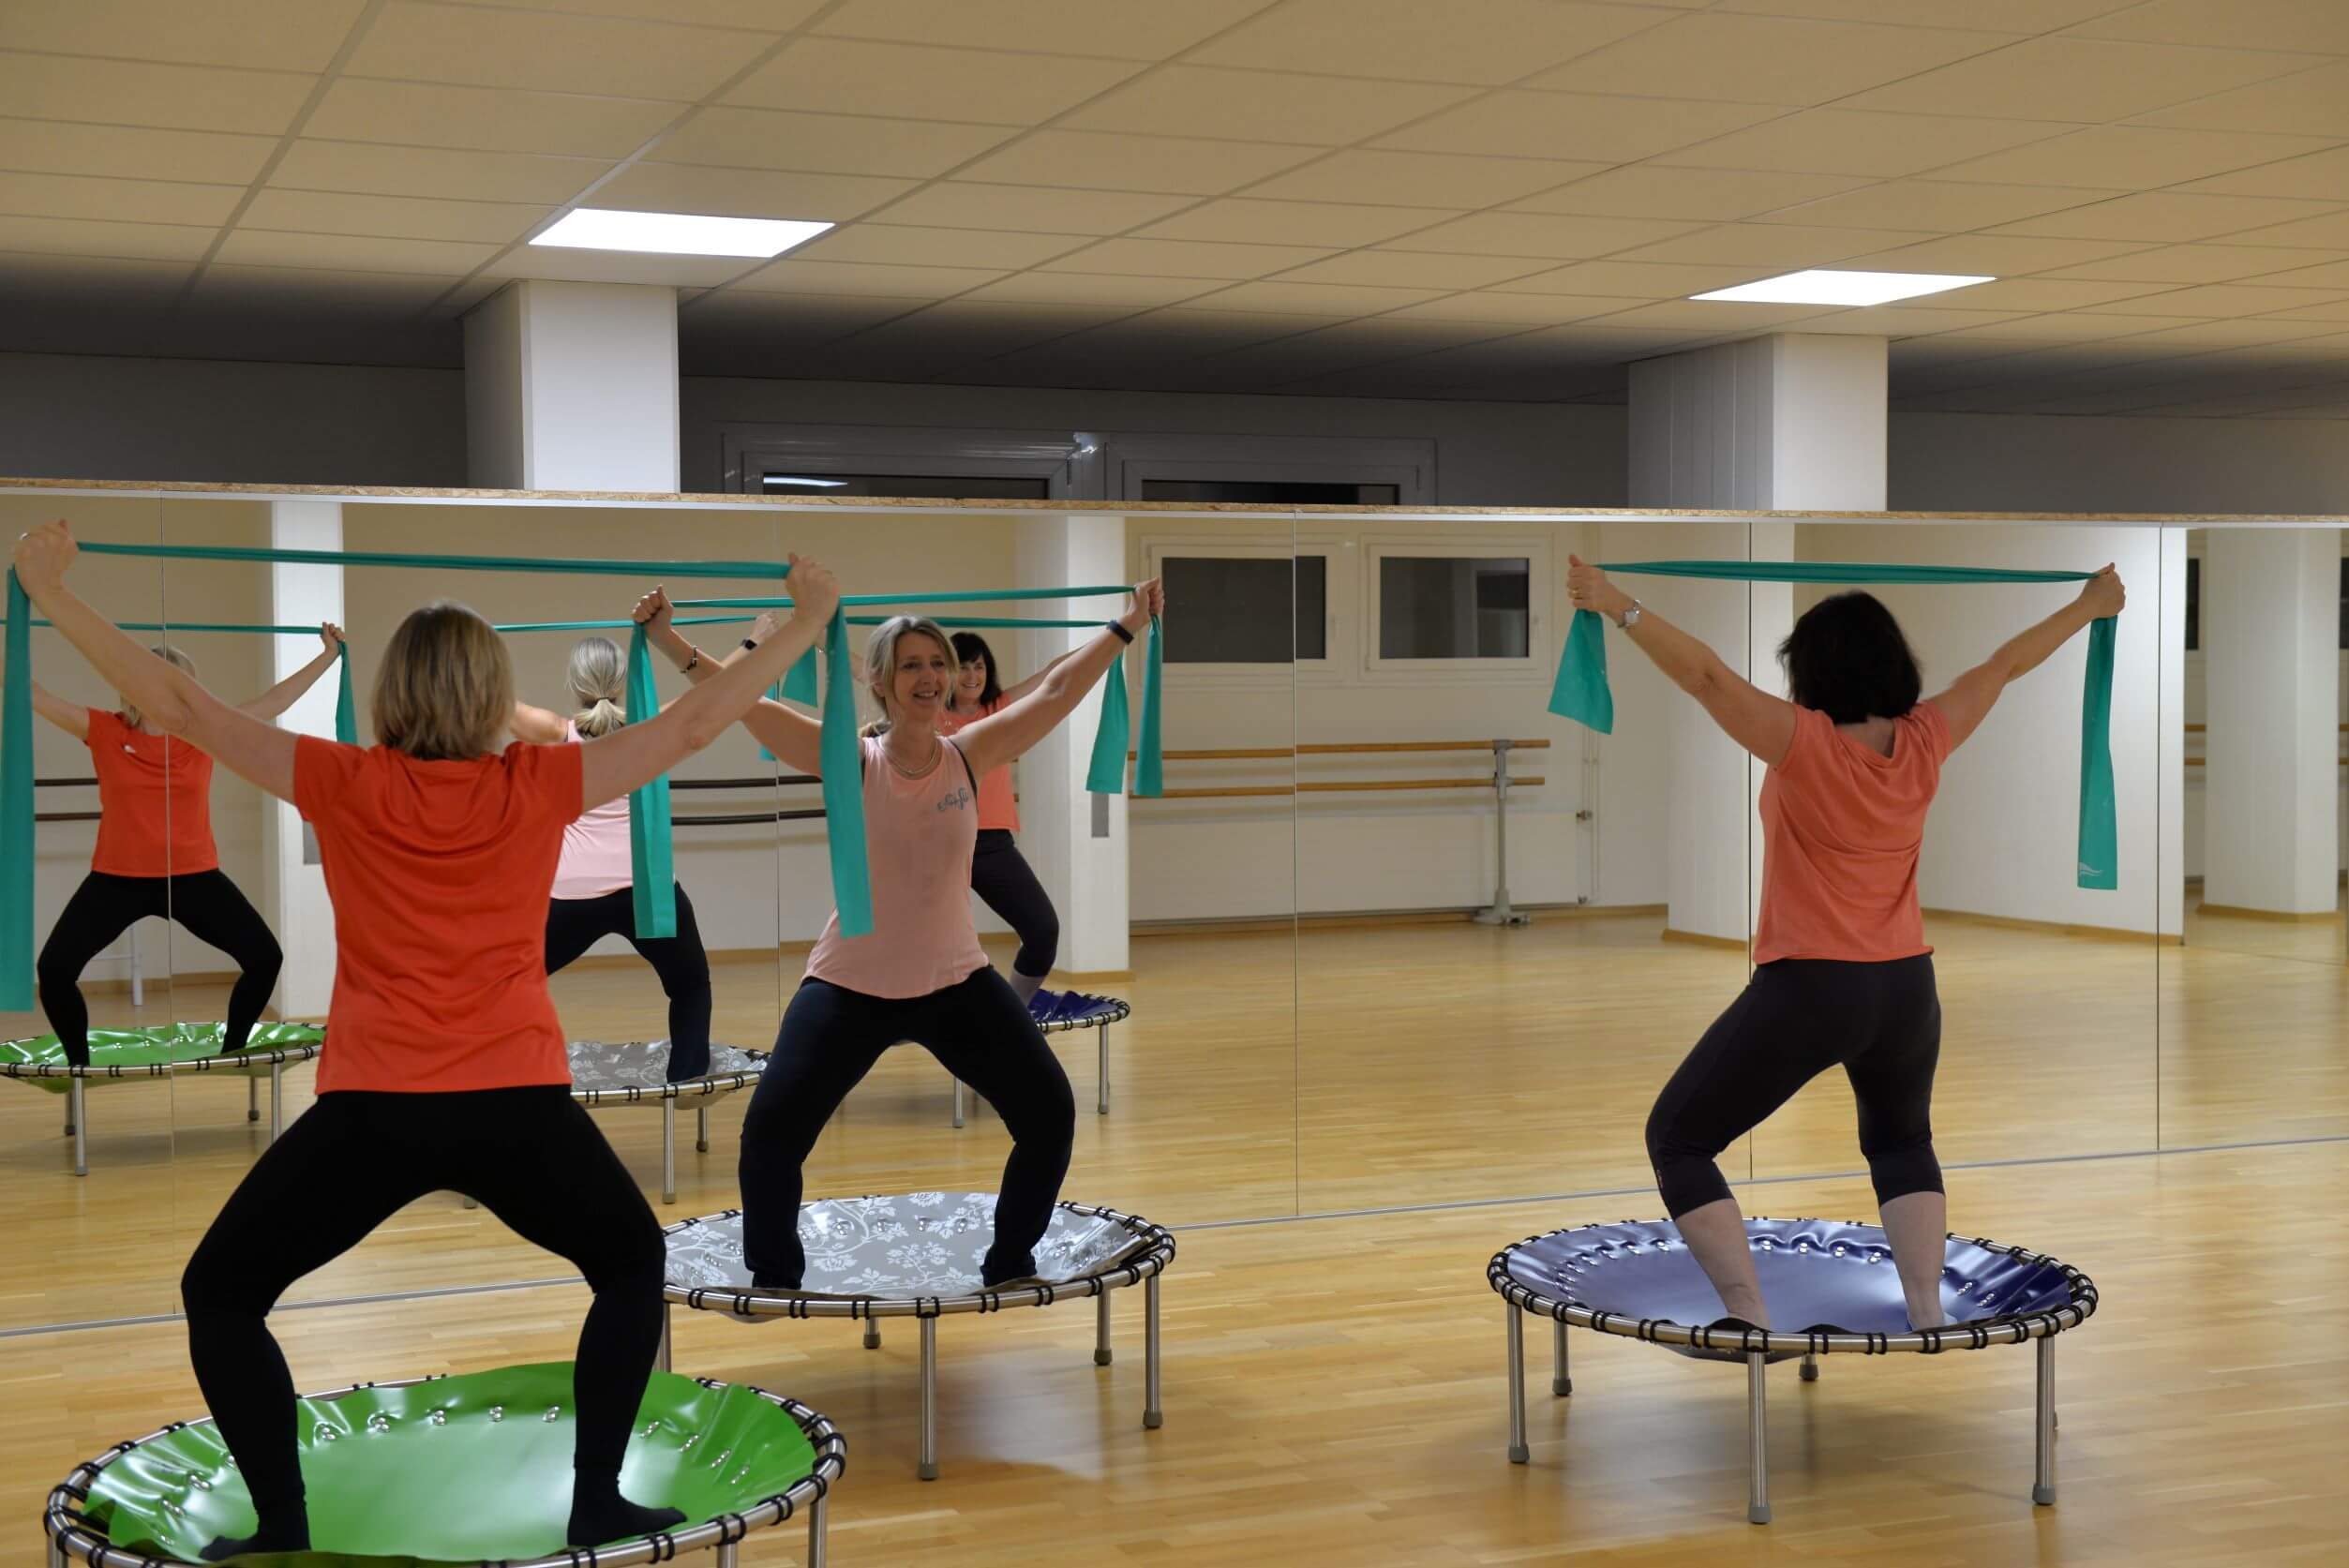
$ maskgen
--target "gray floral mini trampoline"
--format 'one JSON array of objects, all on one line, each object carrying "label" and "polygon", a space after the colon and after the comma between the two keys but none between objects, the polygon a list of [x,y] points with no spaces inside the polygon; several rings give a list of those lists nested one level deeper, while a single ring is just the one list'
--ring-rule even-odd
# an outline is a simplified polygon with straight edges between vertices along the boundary
[{"label": "gray floral mini trampoline", "polygon": [[[921,1431],[918,1474],[926,1481],[938,1475],[936,1424],[937,1386],[935,1336],[938,1318],[1092,1299],[1096,1306],[1096,1365],[1112,1364],[1110,1292],[1137,1284],[1145,1286],[1145,1428],[1160,1426],[1160,1276],[1174,1256],[1174,1239],[1162,1226],[1104,1207],[1059,1202],[1036,1250],[1038,1283],[996,1292],[981,1288],[980,1262],[994,1237],[995,1193],[932,1191],[818,1201],[801,1206],[800,1235],[808,1259],[805,1291],[791,1292],[758,1290],[744,1261],[740,1209],[691,1219],[668,1227],[665,1295],[671,1306],[721,1313],[741,1320],[834,1318],[862,1320],[867,1349],[878,1348],[881,1318],[910,1317],[920,1322]],[[664,1337],[663,1366],[669,1366],[669,1343]]]},{"label": "gray floral mini trampoline", "polygon": [[646,1042],[570,1041],[568,1048],[574,1099],[591,1109],[615,1105],[659,1105],[663,1120],[663,1202],[676,1202],[676,1119],[680,1100],[694,1100],[697,1113],[696,1150],[707,1153],[710,1147],[710,1105],[714,1098],[754,1086],[768,1059],[769,1053],[712,1043],[709,1072],[673,1083],[666,1080],[669,1045],[666,1039]]}]

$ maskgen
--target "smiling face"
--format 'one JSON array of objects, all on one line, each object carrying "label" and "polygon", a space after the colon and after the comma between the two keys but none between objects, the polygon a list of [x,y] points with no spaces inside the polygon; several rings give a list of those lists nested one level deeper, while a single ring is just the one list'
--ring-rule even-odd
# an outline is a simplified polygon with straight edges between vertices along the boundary
[{"label": "smiling face", "polygon": [[963,709],[975,709],[981,705],[990,672],[984,657],[980,656],[960,662],[955,680],[956,707]]},{"label": "smiling face", "polygon": [[886,705],[892,720],[899,723],[919,720],[935,723],[955,683],[955,670],[949,650],[937,640],[923,632],[906,632],[897,638]]}]

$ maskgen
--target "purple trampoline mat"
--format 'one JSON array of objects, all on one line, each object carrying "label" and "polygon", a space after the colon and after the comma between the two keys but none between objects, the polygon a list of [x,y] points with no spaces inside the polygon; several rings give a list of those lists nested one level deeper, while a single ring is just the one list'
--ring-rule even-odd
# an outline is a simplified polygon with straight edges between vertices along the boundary
[{"label": "purple trampoline mat", "polygon": [[[1509,1250],[1505,1265],[1511,1279],[1544,1297],[1636,1319],[1667,1321],[1696,1328],[1724,1315],[1719,1298],[1668,1220],[1584,1226],[1534,1238]],[[1852,1334],[1906,1335],[1910,1325],[1885,1234],[1879,1227],[1820,1220],[1748,1218],[1746,1225],[1763,1295],[1778,1330],[1796,1331],[1822,1326]],[[2072,1306],[2072,1292],[2062,1266],[2046,1259],[1997,1251],[1953,1237],[1947,1242],[1942,1285],[1943,1308],[1952,1323],[1973,1323]]]}]

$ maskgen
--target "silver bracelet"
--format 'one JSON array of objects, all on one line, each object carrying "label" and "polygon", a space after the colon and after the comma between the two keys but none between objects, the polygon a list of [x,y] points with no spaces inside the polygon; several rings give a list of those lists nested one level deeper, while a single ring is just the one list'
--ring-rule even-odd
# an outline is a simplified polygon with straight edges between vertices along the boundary
[{"label": "silver bracelet", "polygon": [[1618,622],[1619,628],[1626,633],[1639,621],[1643,614],[1643,605],[1635,599]]}]

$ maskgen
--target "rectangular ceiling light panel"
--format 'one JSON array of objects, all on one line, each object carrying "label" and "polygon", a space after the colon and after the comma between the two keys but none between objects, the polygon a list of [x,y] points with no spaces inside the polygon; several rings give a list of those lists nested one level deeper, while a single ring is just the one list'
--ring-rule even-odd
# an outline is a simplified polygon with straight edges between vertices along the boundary
[{"label": "rectangular ceiling light panel", "polygon": [[1991,276],[1811,269],[1691,296],[1693,300],[1774,303],[1835,306],[1867,306],[1960,289],[1996,280]]},{"label": "rectangular ceiling light panel", "polygon": [[771,258],[792,248],[834,226],[830,222],[744,218],[698,215],[582,208],[574,210],[530,242],[538,246],[666,254]]}]

